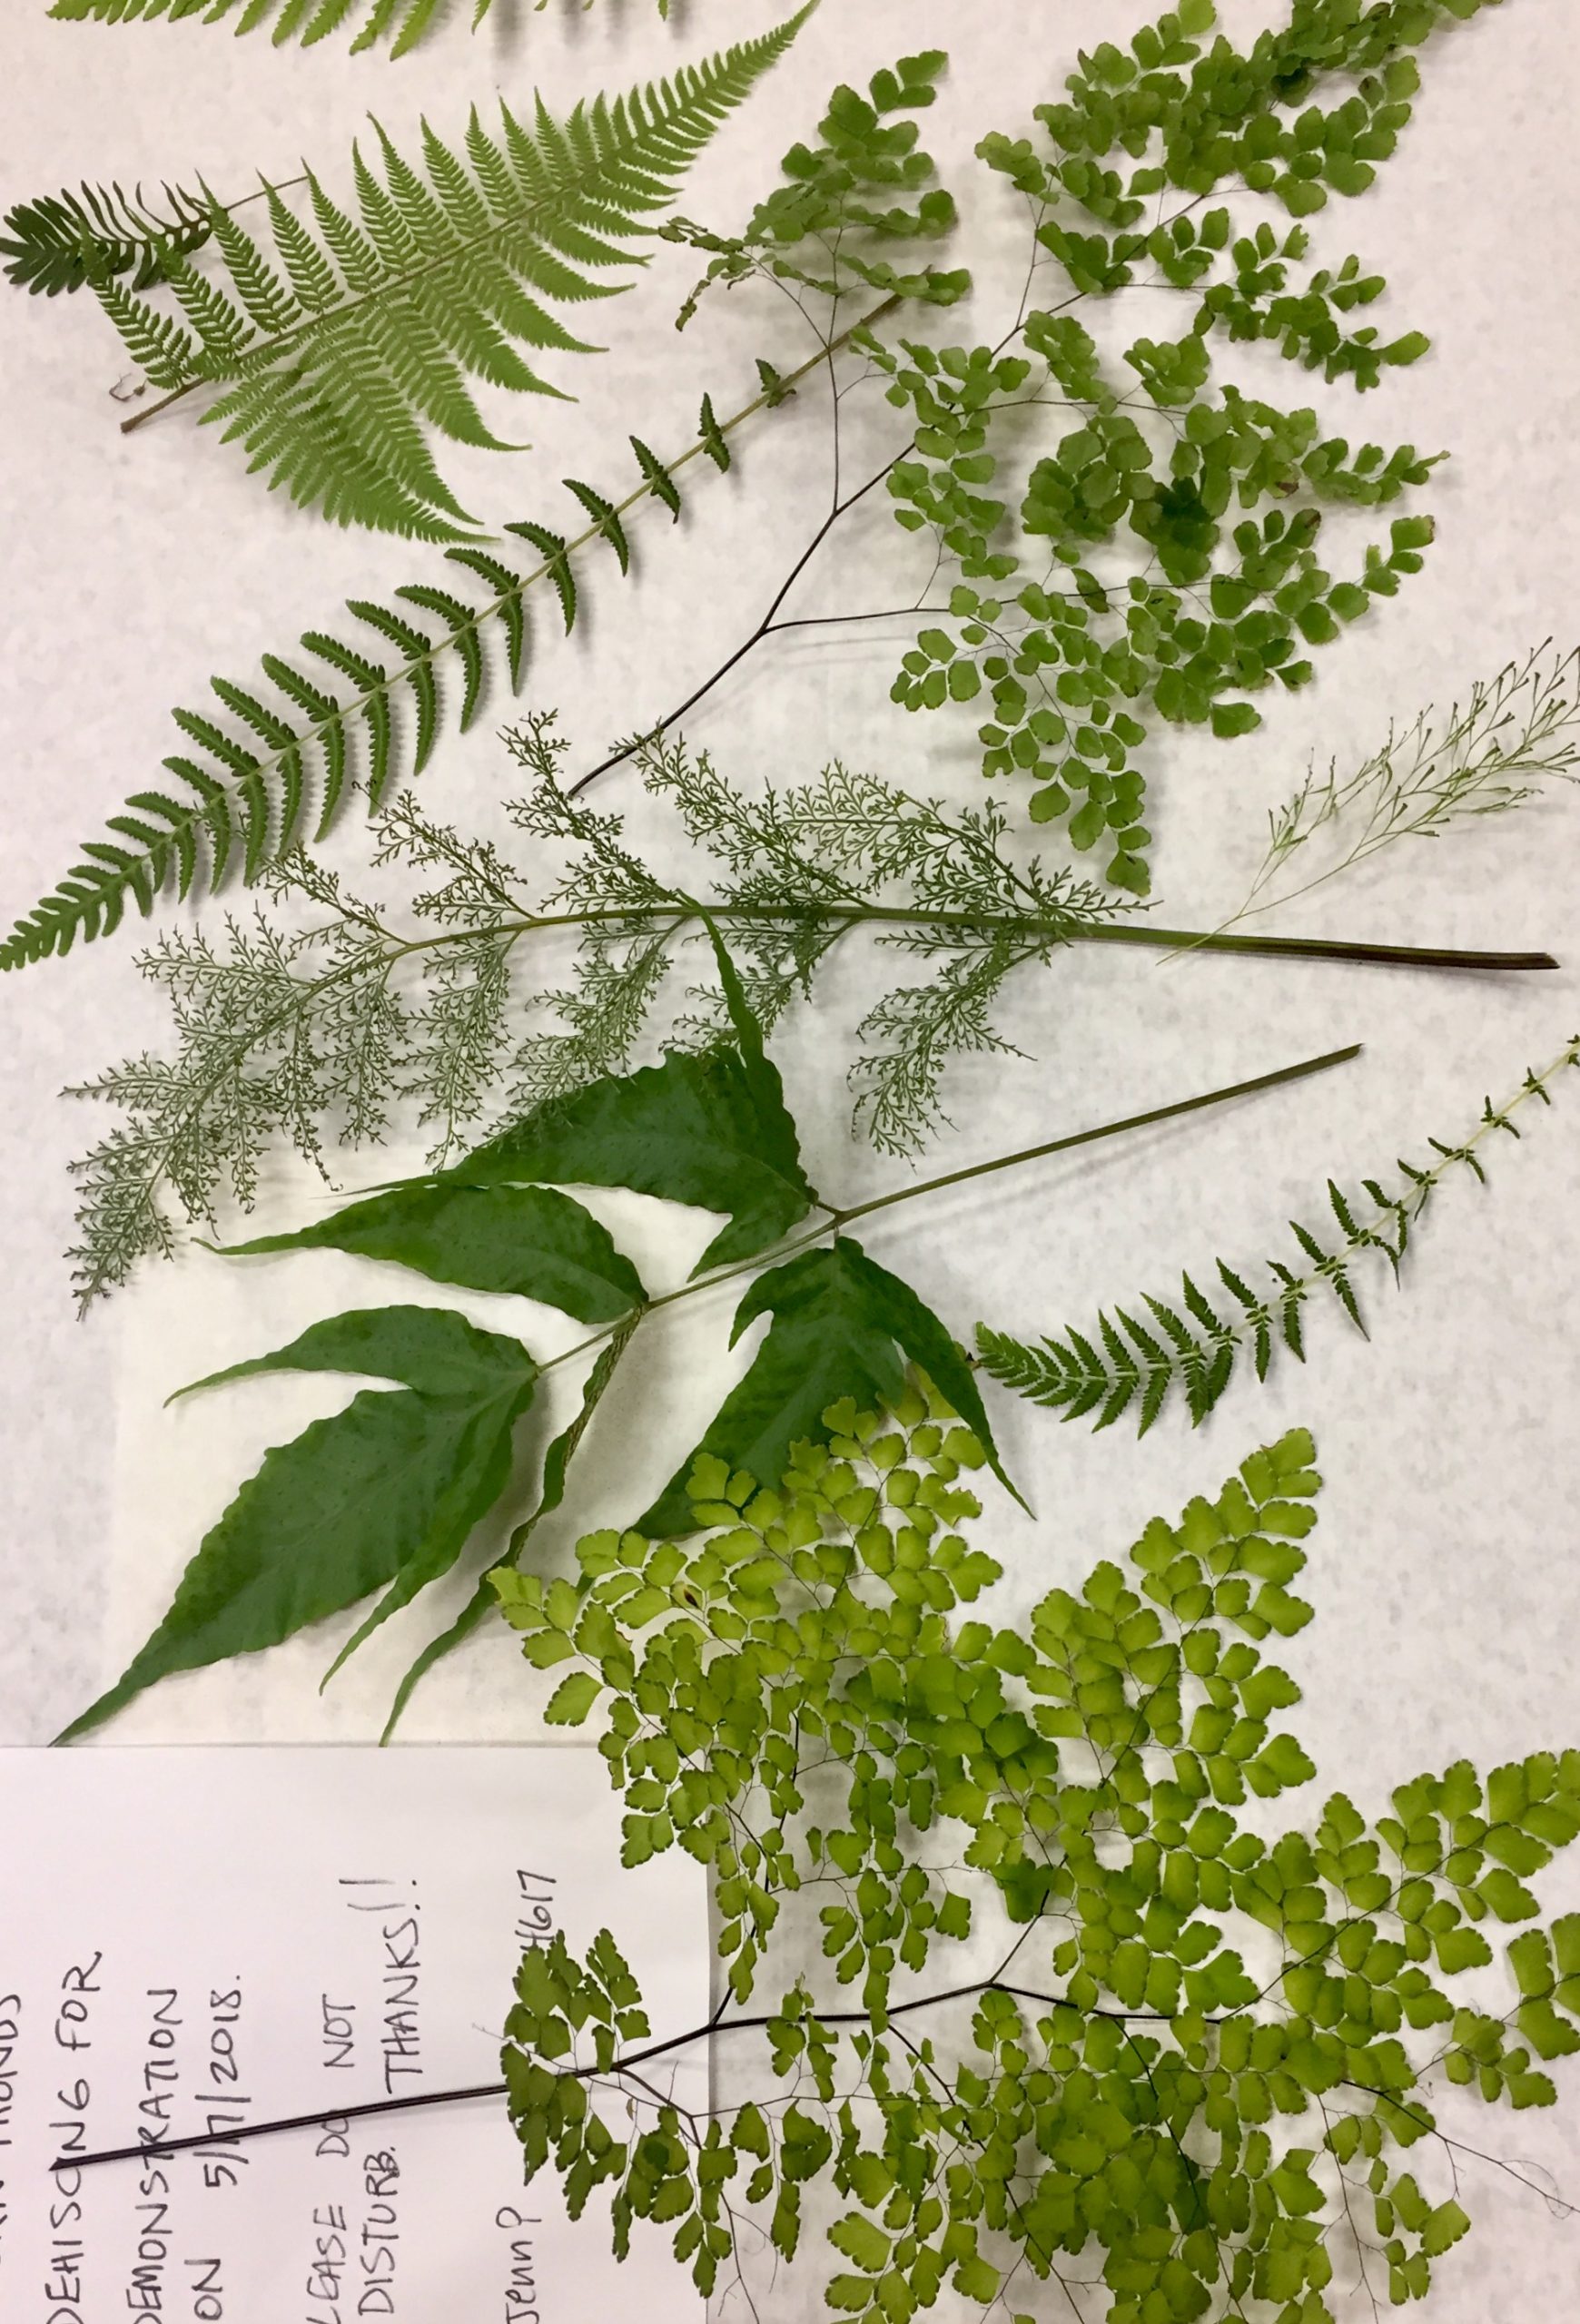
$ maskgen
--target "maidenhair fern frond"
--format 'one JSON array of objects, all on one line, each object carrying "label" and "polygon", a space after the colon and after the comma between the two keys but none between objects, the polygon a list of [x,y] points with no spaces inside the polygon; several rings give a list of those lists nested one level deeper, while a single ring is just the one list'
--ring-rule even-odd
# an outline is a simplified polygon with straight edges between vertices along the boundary
[{"label": "maidenhair fern frond", "polygon": [[80,289],[92,272],[105,280],[130,275],[132,290],[142,290],[164,279],[166,257],[184,258],[210,239],[209,203],[202,197],[169,184],[163,186],[163,204],[149,203],[139,186],[129,197],[117,186],[84,184],[74,194],[69,189],[14,205],[0,222],[0,255],[7,280],[28,291],[53,296]]},{"label": "maidenhair fern frond", "polygon": [[[722,469],[731,465],[726,436],[780,398],[766,391],[723,422],[705,397],[697,439],[667,464],[636,437],[630,441],[642,480],[616,504],[571,478],[566,482],[594,521],[567,536],[528,520],[505,527],[537,547],[540,560],[526,567],[470,544],[447,551],[451,565],[484,586],[483,596],[423,584],[399,588],[394,606],[351,600],[346,609],[359,626],[346,636],[311,629],[301,637],[301,661],[264,655],[265,686],[213,679],[213,706],[173,713],[185,746],[163,763],[174,785],[135,793],[58,886],[17,923],[0,949],[0,970],[21,968],[114,931],[131,903],[146,915],[171,886],[184,900],[204,876],[216,887],[232,867],[250,885],[289,853],[311,823],[314,839],[324,837],[349,803],[360,763],[362,789],[374,809],[385,804],[403,778],[421,773],[448,714],[464,732],[478,715],[492,660],[517,691],[527,662],[528,593],[551,584],[568,631],[578,615],[578,564],[583,551],[599,541],[613,548],[623,570],[629,560],[623,520],[647,500],[657,500],[677,519],[682,505],[678,471],[702,456]],[[453,667],[459,678],[459,704],[439,681]],[[404,734],[398,713],[410,709],[412,731]]]},{"label": "maidenhair fern frond", "polygon": [[172,400],[204,385],[224,390],[202,415],[294,500],[337,520],[434,539],[460,540],[473,522],[433,462],[426,430],[473,447],[507,450],[473,400],[472,379],[520,393],[559,394],[528,357],[590,350],[555,310],[612,294],[611,269],[641,261],[634,251],[707,140],[793,41],[805,8],[770,33],[611,101],[600,95],[557,121],[539,98],[528,123],[502,107],[499,132],[489,133],[474,109],[462,152],[448,147],[425,123],[421,167],[408,162],[378,124],[379,171],[354,148],[354,215],[309,171],[310,223],[265,184],[272,248],[252,236],[231,208],[207,197],[206,218],[224,269],[222,281],[201,273],[173,250],[162,254],[161,270],[180,310],[179,319],[102,273],[94,284],[132,358]]},{"label": "maidenhair fern frond", "polygon": [[[475,31],[489,15],[493,0],[56,0],[49,14],[57,20],[117,24],[156,20],[224,23],[237,35],[266,27],[275,46],[291,43],[309,47],[336,33],[355,30],[350,49],[354,54],[388,43],[388,55],[398,59],[445,25],[465,18]],[[657,0],[659,15],[667,17],[669,0]]]},{"label": "maidenhair fern frond", "polygon": [[1248,1355],[1259,1379],[1265,1379],[1279,1348],[1304,1361],[1304,1318],[1308,1304],[1328,1291],[1351,1323],[1365,1334],[1356,1268],[1372,1254],[1381,1254],[1397,1282],[1413,1231],[1444,1177],[1462,1170],[1484,1182],[1480,1147],[1496,1133],[1521,1135],[1515,1116],[1533,1099],[1550,1104],[1550,1085],[1565,1070],[1580,1065],[1580,1036],[1546,1066],[1527,1073],[1517,1092],[1500,1107],[1486,1101],[1476,1130],[1456,1146],[1429,1141],[1437,1159],[1428,1167],[1399,1160],[1400,1183],[1390,1192],[1374,1178],[1364,1181],[1362,1196],[1347,1195],[1331,1180],[1327,1189],[1332,1221],[1319,1234],[1292,1221],[1297,1251],[1289,1260],[1268,1259],[1259,1285],[1220,1260],[1210,1297],[1188,1273],[1175,1303],[1142,1294],[1147,1316],[1115,1305],[1085,1332],[1070,1327],[1032,1345],[980,1324],[975,1336],[983,1369],[1005,1386],[1070,1420],[1090,1417],[1102,1429],[1133,1410],[1144,1434],[1176,1394],[1185,1399],[1193,1426],[1212,1412]]}]

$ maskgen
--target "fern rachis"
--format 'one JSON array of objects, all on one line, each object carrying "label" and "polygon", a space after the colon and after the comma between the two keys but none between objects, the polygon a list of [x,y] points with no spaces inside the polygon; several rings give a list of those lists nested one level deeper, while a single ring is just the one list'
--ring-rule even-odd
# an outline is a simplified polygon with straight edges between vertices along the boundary
[{"label": "fern rachis", "polygon": [[[522,571],[489,549],[463,543],[446,551],[451,563],[481,580],[492,594],[477,603],[422,584],[399,589],[397,607],[351,600],[347,610],[397,655],[389,662],[321,629],[301,635],[312,675],[274,654],[262,657],[270,691],[213,679],[218,712],[175,711],[184,747],[163,763],[190,795],[152,790],[134,794],[64,880],[0,942],[0,970],[17,969],[114,931],[132,902],[146,916],[170,886],[184,900],[202,872],[216,887],[234,862],[249,884],[297,844],[316,793],[315,840],[323,838],[347,806],[358,743],[366,749],[365,793],[376,807],[405,774],[422,772],[447,706],[440,674],[459,661],[463,679],[458,723],[464,732],[480,707],[491,643],[504,640],[503,674],[511,691],[518,691],[526,664],[528,594],[546,581],[554,587],[568,631],[578,614],[577,567],[583,552],[600,542],[621,552],[624,519],[650,499],[680,516],[679,472],[703,455],[718,469],[731,465],[727,438],[759,412],[781,407],[794,384],[825,360],[821,350],[721,421],[706,397],[696,439],[666,462],[637,437],[630,438],[642,481],[617,502],[568,478],[584,510],[597,503],[595,520],[568,537],[529,520],[505,527],[539,547],[541,562]],[[408,697],[417,715],[413,734],[402,736],[395,711]],[[335,680],[350,681],[350,694],[334,692]]]}]

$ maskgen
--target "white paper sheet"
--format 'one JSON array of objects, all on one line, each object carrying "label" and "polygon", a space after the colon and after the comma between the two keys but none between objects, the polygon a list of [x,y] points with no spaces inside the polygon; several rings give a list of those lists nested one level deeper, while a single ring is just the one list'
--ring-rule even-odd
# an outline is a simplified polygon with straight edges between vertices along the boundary
[{"label": "white paper sheet", "polygon": [[[706,2019],[707,1948],[704,1876],[676,1853],[631,1874],[619,1869],[617,1809],[600,1758],[586,1748],[0,1751],[0,1811],[12,1873],[0,1915],[0,2314],[18,2324],[104,2324],[108,2318],[171,2318],[193,2324],[570,2324],[640,2307],[646,2324],[699,2324],[703,2306],[659,2234],[640,2236],[617,2270],[597,2205],[573,2228],[548,2178],[524,2191],[520,2155],[501,2101],[489,2099],[51,2174],[55,2159],[499,2080],[499,2039],[520,1947],[560,1929],[575,1953],[608,1925],[639,1980],[656,2039]],[[683,2098],[705,2094],[702,2058],[652,2067]]]}]

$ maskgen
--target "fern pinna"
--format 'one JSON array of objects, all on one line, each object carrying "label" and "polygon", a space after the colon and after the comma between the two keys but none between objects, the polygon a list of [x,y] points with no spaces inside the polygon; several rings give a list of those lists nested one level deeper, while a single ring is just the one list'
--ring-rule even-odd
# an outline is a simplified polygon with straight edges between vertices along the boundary
[{"label": "fern pinna", "polygon": [[4,217],[0,252],[7,280],[28,291],[51,296],[81,289],[92,270],[105,279],[130,274],[132,289],[140,290],[163,280],[167,258],[183,258],[210,240],[209,205],[202,197],[167,183],[163,188],[163,208],[148,202],[138,186],[129,198],[120,187],[84,183],[75,194],[68,189],[16,204]]},{"label": "fern pinna", "polygon": [[1479,1147],[1494,1131],[1520,1136],[1515,1115],[1533,1099],[1550,1104],[1550,1086],[1564,1071],[1580,1065],[1580,1037],[1575,1038],[1545,1067],[1527,1072],[1516,1094],[1498,1107],[1486,1100],[1477,1128],[1457,1145],[1429,1140],[1437,1160],[1429,1167],[1397,1161],[1402,1185],[1390,1193],[1375,1178],[1363,1181],[1364,1198],[1348,1196],[1330,1179],[1327,1192],[1338,1238],[1331,1248],[1306,1226],[1290,1222],[1301,1261],[1267,1260],[1269,1282],[1258,1290],[1220,1259],[1217,1275],[1233,1306],[1219,1293],[1217,1305],[1186,1273],[1178,1305],[1144,1293],[1150,1323],[1119,1306],[1100,1314],[1094,1329],[1085,1333],[1071,1326],[1032,1345],[982,1324],[976,1329],[977,1350],[983,1368],[1001,1384],[1071,1421],[1095,1414],[1094,1427],[1105,1428],[1134,1408],[1144,1435],[1176,1392],[1183,1395],[1195,1426],[1219,1403],[1248,1348],[1259,1380],[1265,1379],[1279,1344],[1304,1361],[1304,1306],[1325,1286],[1362,1334],[1366,1329],[1351,1269],[1368,1252],[1381,1252],[1397,1281],[1411,1234],[1443,1178],[1461,1167],[1484,1182]]},{"label": "fern pinna", "polygon": [[[355,30],[351,53],[369,50],[388,41],[388,56],[398,59],[443,26],[468,13],[474,31],[489,13],[493,0],[464,0],[459,8],[449,0],[56,0],[49,14],[57,20],[119,24],[159,19],[223,23],[237,35],[266,27],[274,44],[311,45],[340,31]],[[669,0],[657,0],[659,15],[667,17]]]},{"label": "fern pinna", "polygon": [[205,188],[206,218],[226,273],[223,287],[173,251],[162,254],[161,271],[183,312],[178,320],[96,269],[94,286],[133,359],[172,401],[203,385],[225,388],[202,418],[243,446],[272,486],[337,520],[436,539],[460,539],[473,521],[439,473],[425,440],[425,423],[458,443],[509,449],[487,424],[468,384],[473,379],[522,393],[558,393],[520,351],[588,352],[553,310],[612,294],[607,271],[626,261],[704,143],[795,36],[805,10],[769,33],[619,98],[578,104],[561,123],[538,100],[529,127],[502,106],[499,133],[490,135],[474,109],[460,153],[424,123],[422,168],[413,167],[375,123],[382,176],[354,150],[355,215],[335,203],[313,172],[307,172],[311,226],[266,184],[272,253]]}]

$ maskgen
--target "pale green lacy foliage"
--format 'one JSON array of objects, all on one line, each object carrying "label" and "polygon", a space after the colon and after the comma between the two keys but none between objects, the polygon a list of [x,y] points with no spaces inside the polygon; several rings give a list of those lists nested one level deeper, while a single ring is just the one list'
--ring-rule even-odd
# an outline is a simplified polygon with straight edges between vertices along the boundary
[{"label": "pale green lacy foliage", "polygon": [[[1106,877],[1138,894],[1149,888],[1141,753],[1150,714],[1235,736],[1261,723],[1252,695],[1272,683],[1296,688],[1313,675],[1308,648],[1324,645],[1419,567],[1433,521],[1405,515],[1335,571],[1321,537],[1333,510],[1378,508],[1425,482],[1433,463],[1406,443],[1390,451],[1327,433],[1314,408],[1287,409],[1213,378],[1212,337],[1268,341],[1286,359],[1363,389],[1427,350],[1418,330],[1388,339],[1350,319],[1386,288],[1355,256],[1311,270],[1305,217],[1369,187],[1407,121],[1420,76],[1410,52],[1447,16],[1470,17],[1483,0],[1294,0],[1286,23],[1240,53],[1212,30],[1211,0],[1187,0],[1121,48],[1104,41],[1068,80],[1065,100],[1037,107],[1042,142],[990,135],[977,150],[1027,198],[1042,262],[1058,270],[1065,295],[1045,302],[1033,284],[1019,330],[996,348],[869,350],[918,427],[914,448],[889,479],[901,524],[931,534],[948,576],[950,626],[931,626],[906,655],[894,696],[912,709],[981,702],[983,773],[1030,779],[1034,818],[1066,821],[1077,848],[1106,845]],[[1151,285],[1178,297],[1180,336],[1131,341],[1117,375],[1071,309]],[[1013,510],[1000,476],[1009,429],[1027,404],[1067,412],[1069,429],[1035,465]],[[1204,202],[1220,189],[1269,197],[1294,223]]]},{"label": "pale green lacy foliage", "polygon": [[1269,849],[1243,905],[1223,926],[1230,929],[1358,867],[1406,838],[1437,838],[1467,820],[1510,812],[1542,795],[1548,783],[1574,780],[1580,764],[1580,704],[1575,684],[1580,656],[1573,652],[1547,662],[1540,650],[1505,666],[1491,682],[1476,681],[1464,703],[1454,702],[1440,720],[1429,707],[1402,730],[1391,728],[1384,743],[1345,777],[1331,761],[1324,777],[1312,769],[1294,793],[1269,816]]},{"label": "pale green lacy foliage", "polygon": [[[339,32],[353,31],[352,54],[389,42],[389,55],[401,57],[446,24],[468,19],[474,30],[489,14],[493,0],[55,0],[49,14],[58,20],[115,23],[191,20],[205,24],[223,23],[237,34],[265,27],[276,46],[293,42],[307,47]],[[657,0],[660,17],[667,17],[669,0]],[[548,0],[535,0],[540,12]]]},{"label": "pale green lacy foliage", "polygon": [[[400,798],[376,821],[377,862],[404,872],[414,887],[404,928],[299,854],[271,877],[277,900],[306,901],[310,925],[295,930],[264,913],[226,921],[223,940],[170,933],[140,963],[170,1000],[179,1043],[173,1059],[141,1055],[78,1091],[118,1107],[127,1117],[81,1164],[76,1283],[84,1302],[122,1282],[141,1256],[171,1248],[170,1200],[191,1219],[211,1219],[223,1192],[250,1207],[262,1154],[284,1140],[321,1168],[327,1146],[378,1142],[398,1117],[417,1118],[442,1165],[486,1115],[505,1118],[627,1066],[645,1036],[706,1047],[724,1029],[716,1000],[687,986],[676,1009],[663,1005],[680,934],[700,935],[694,881],[684,892],[647,868],[623,842],[619,822],[568,797],[558,781],[552,720],[538,716],[511,737],[533,789],[510,810],[522,831],[567,855],[562,873],[531,879],[489,843],[466,840]],[[1019,966],[1049,960],[1073,933],[1102,916],[1097,893],[1062,873],[1011,861],[995,810],[953,812],[837,766],[809,785],[746,802],[678,743],[645,754],[649,786],[673,801],[688,836],[717,866],[716,904],[758,1016],[769,1025],[811,985],[828,950],[854,930],[876,927],[880,942],[937,964],[931,980],[889,990],[868,1013],[852,1074],[859,1125],[881,1147],[910,1151],[939,1118],[942,1073],[960,1050],[1006,1047],[992,1025],[992,1004]],[[564,912],[583,918],[572,983],[544,991],[522,955],[523,940]]]},{"label": "pale green lacy foliage", "polygon": [[161,271],[181,310],[182,321],[101,273],[94,285],[130,355],[155,385],[176,392],[212,382],[226,388],[203,418],[242,444],[272,484],[334,518],[436,539],[459,539],[471,523],[427,450],[425,425],[465,444],[506,450],[472,400],[470,379],[524,393],[557,393],[521,352],[589,352],[552,310],[610,295],[609,269],[627,262],[702,146],[795,39],[806,10],[772,32],[611,101],[600,95],[558,121],[538,99],[528,124],[503,107],[495,134],[474,110],[461,153],[424,124],[421,169],[411,166],[376,123],[380,176],[354,146],[355,217],[309,172],[311,226],[269,188],[270,251],[212,197],[207,214],[225,280],[202,274],[173,251],[161,253]]},{"label": "pale green lacy foliage", "polygon": [[[705,2291],[735,2280],[755,2248],[748,2220],[793,2258],[807,2191],[826,2181],[845,2207],[832,2231],[827,2304],[868,2324],[903,2324],[949,2284],[968,2301],[1016,2319],[1051,2313],[1033,2280],[1056,2280],[1070,2313],[1119,2324],[1255,2316],[1297,2324],[1333,2318],[1342,2273],[1358,2261],[1374,2297],[1417,2298],[1470,2220],[1441,2180],[1456,2143],[1436,2127],[1435,2082],[1515,2110],[1555,2099],[1544,2064],[1580,2047],[1580,1915],[1545,1926],[1526,1882],[1580,1832],[1580,1751],[1416,1777],[1371,1821],[1340,1794],[1281,1832],[1267,1806],[1317,1772],[1280,1717],[1301,1699],[1297,1681],[1265,1651],[1311,1619],[1296,1590],[1318,1484],[1304,1431],[1249,1457],[1216,1499],[1149,1525],[1124,1566],[1097,1564],[1078,1593],[1055,1588],[1021,1629],[957,1617],[999,1574],[963,1531],[978,1506],[958,1480],[980,1449],[920,1387],[893,1414],[831,1413],[837,1434],[769,1493],[706,1465],[694,1482],[708,1537],[680,1546],[602,1532],[579,1544],[578,1582],[502,1574],[499,1592],[532,1665],[558,1674],[548,1716],[569,1726],[602,1712],[602,1749],[624,1801],[627,1863],[680,1846],[710,1868],[736,2014],[713,2032],[737,2062],[758,2027],[767,2049],[761,2101],[699,2115],[620,2075],[620,2054],[685,2048],[696,2033],[653,2026],[609,1932],[579,1961],[559,1939],[524,1956],[504,2061],[530,2177],[553,2165],[575,2216],[607,2185],[620,2252],[637,2218],[661,2223]],[[831,1984],[799,1980],[760,2016],[740,2014],[787,1925],[815,1902]],[[975,1979],[946,1955],[973,1933],[1003,1965]],[[1505,1955],[1511,1974],[1457,1984]],[[1484,1932],[1532,1922],[1506,1948]]]},{"label": "pale green lacy foliage", "polygon": [[1100,1429],[1133,1411],[1143,1435],[1176,1393],[1184,1397],[1192,1424],[1200,1424],[1222,1396],[1249,1352],[1259,1381],[1264,1379],[1280,1345],[1303,1361],[1306,1305],[1327,1290],[1357,1329],[1365,1330],[1354,1270],[1370,1253],[1381,1254],[1397,1283],[1412,1234],[1444,1177],[1464,1172],[1485,1183],[1480,1147],[1496,1133],[1521,1136],[1516,1117],[1533,1098],[1550,1105],[1550,1085],[1580,1062],[1579,1036],[1544,1068],[1528,1071],[1516,1092],[1499,1106],[1486,1099],[1476,1128],[1457,1145],[1429,1139],[1436,1159],[1428,1166],[1397,1160],[1398,1182],[1391,1191],[1373,1177],[1348,1196],[1330,1179],[1327,1189],[1331,1219],[1319,1235],[1295,1221],[1289,1226],[1299,1248],[1294,1264],[1269,1258],[1258,1285],[1219,1259],[1215,1305],[1188,1273],[1175,1304],[1142,1294],[1148,1320],[1116,1305],[1085,1333],[1071,1326],[1032,1345],[980,1324],[976,1345],[984,1368],[995,1380],[1070,1420],[1091,1416]]}]

